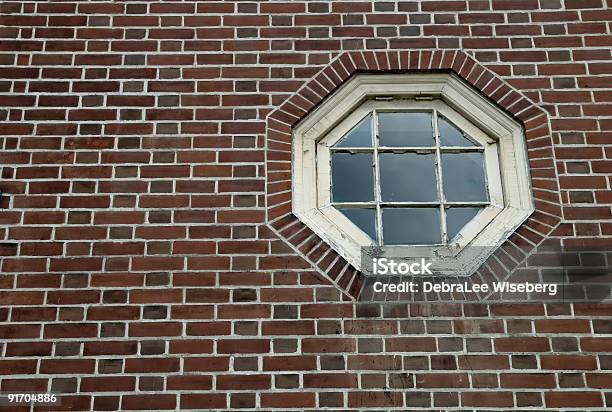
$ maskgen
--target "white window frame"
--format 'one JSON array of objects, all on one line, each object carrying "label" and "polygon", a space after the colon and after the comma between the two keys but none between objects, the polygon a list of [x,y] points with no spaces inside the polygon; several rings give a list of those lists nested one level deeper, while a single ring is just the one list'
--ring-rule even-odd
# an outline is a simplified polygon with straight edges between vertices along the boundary
[{"label": "white window frame", "polygon": [[[419,100],[403,100],[396,99],[380,101],[372,100],[367,101],[350,114],[337,126],[319,141],[317,145],[317,179],[318,209],[332,221],[340,221],[339,225],[345,229],[351,237],[363,237],[363,232],[359,229],[343,214],[332,204],[330,189],[331,185],[330,160],[330,149],[356,124],[371,113],[395,111],[408,112],[436,112],[449,120],[477,142],[480,147],[457,147],[456,150],[462,152],[478,151],[484,153],[485,177],[485,182],[489,196],[488,205],[480,212],[479,216],[463,228],[448,246],[434,248],[434,252],[439,253],[450,247],[454,249],[462,248],[494,218],[503,208],[503,195],[497,149],[497,142],[486,135],[438,99],[426,102]],[[415,245],[411,248],[417,251],[424,249],[429,251],[432,247]],[[375,191],[380,192],[380,183],[375,178]],[[444,220],[442,213],[441,232],[445,237]],[[437,171],[438,179],[441,179],[441,171],[438,164]],[[377,151],[373,149],[374,153],[374,162],[379,161],[376,157]],[[369,244],[373,246],[378,245],[370,240]],[[434,134],[438,135],[437,130],[434,126]],[[439,192],[442,188],[438,187],[436,191]],[[424,148],[414,148],[418,151]],[[393,150],[402,150],[394,147]]]},{"label": "white window frame", "polygon": [[293,213],[356,268],[361,269],[361,247],[372,245],[372,240],[331,204],[330,191],[329,148],[370,112],[374,110],[436,110],[484,147],[487,182],[491,204],[461,230],[452,242],[444,246],[384,246],[400,256],[436,256],[436,272],[457,275],[470,275],[534,210],[523,129],[516,121],[453,74],[442,73],[430,74],[413,74],[359,74],[343,85],[295,127],[293,133]]}]

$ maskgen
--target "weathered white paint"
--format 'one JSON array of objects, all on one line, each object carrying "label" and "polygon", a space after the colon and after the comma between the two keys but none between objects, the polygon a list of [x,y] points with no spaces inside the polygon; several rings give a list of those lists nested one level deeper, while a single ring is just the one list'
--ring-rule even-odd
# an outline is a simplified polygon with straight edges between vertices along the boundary
[{"label": "weathered white paint", "polygon": [[[463,229],[451,244],[434,248],[433,254],[440,256],[435,269],[443,272],[468,275],[478,268],[495,249],[532,213],[534,209],[524,135],[521,125],[453,74],[396,74],[390,75],[360,74],[350,80],[298,124],[293,133],[293,213],[353,265],[360,269],[360,247],[371,245],[371,240],[341,213],[331,206],[330,195],[329,149],[349,130],[373,110],[437,110],[484,147],[486,176],[491,204]],[[394,246],[398,253],[413,256],[432,252],[431,247],[409,246]],[[466,246],[479,246],[478,253],[462,253]],[[375,100],[383,96],[385,100]]]}]

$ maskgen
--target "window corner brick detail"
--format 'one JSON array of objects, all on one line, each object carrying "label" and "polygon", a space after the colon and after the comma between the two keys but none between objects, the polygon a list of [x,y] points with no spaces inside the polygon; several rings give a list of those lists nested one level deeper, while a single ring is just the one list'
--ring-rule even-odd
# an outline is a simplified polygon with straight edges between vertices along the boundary
[{"label": "window corner brick detail", "polygon": [[[461,50],[392,50],[388,51],[347,51],[340,54],[267,117],[267,138],[270,143],[281,141],[286,143],[291,142],[293,126],[314,107],[332,93],[354,74],[362,72],[387,73],[419,71],[423,72],[450,71],[454,73],[503,109],[523,125],[527,147],[527,156],[530,161],[531,182],[535,203],[534,214],[506,242],[519,246],[515,243],[527,239],[530,251],[521,246],[525,256],[556,229],[562,217],[562,209],[560,204],[558,176],[556,170],[549,176],[541,177],[531,161],[554,163],[554,151],[549,119],[547,113],[497,75],[476,61],[473,57]],[[277,196],[278,190],[268,183],[267,194],[268,222],[279,237],[295,247],[305,239],[320,238],[306,227],[301,230],[308,232],[308,236],[292,240],[284,235],[283,231],[292,235],[287,226],[295,225],[296,218],[291,215],[291,201]],[[344,292],[355,298],[359,290],[361,273],[333,278],[327,275],[328,266],[321,265],[317,259],[319,254],[308,254],[296,249],[319,271]],[[282,145],[269,145],[266,166],[269,172],[275,159],[283,153],[287,156],[291,156],[291,143]],[[498,258],[493,254],[481,270],[494,265]],[[308,102],[306,107],[296,107],[292,102]],[[285,182],[292,182],[290,175]],[[489,269],[489,273],[498,273]],[[319,252],[322,246],[318,244]]]}]

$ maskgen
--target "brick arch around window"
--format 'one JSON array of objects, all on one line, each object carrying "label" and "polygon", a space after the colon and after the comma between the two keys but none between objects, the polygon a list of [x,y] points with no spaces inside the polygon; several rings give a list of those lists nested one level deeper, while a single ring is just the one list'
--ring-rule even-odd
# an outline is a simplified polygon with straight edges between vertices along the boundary
[{"label": "brick arch around window", "polygon": [[[391,51],[348,51],[340,54],[309,81],[268,115],[266,135],[267,222],[272,231],[350,298],[358,299],[364,276],[349,264],[326,243],[292,214],[291,191],[292,128],[315,107],[353,75],[360,72],[386,73],[420,71],[451,71],[510,114],[524,126],[531,178],[531,183],[535,201],[535,211],[502,245],[480,268],[475,274],[504,279],[513,271],[522,266],[529,254],[553,232],[560,222],[562,210],[560,205],[559,184],[555,166],[552,137],[547,113],[494,73],[480,64],[469,55],[459,50],[395,50]],[[513,270],[508,268],[507,255],[513,256]]]}]

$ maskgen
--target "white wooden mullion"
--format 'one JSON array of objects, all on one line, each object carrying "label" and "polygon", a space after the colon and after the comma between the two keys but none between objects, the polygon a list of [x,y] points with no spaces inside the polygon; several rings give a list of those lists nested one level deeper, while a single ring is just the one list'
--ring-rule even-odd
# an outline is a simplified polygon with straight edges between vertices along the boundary
[{"label": "white wooden mullion", "polygon": [[379,143],[379,119],[377,110],[373,110],[373,136],[374,158],[375,189],[376,217],[377,241],[378,245],[384,245],[382,220],[381,201],[381,194],[380,175],[378,151]]},{"label": "white wooden mullion", "polygon": [[[383,201],[379,202],[374,201],[370,202],[334,202],[333,205],[337,207],[348,208],[354,208],[358,207],[367,208],[374,208],[378,203],[383,207],[424,207],[439,206],[440,202],[418,202],[414,201],[388,202]],[[456,202],[445,202],[444,205],[455,207],[469,207],[488,206],[492,203],[488,201],[476,201],[472,202],[466,201],[463,202],[460,201]]]},{"label": "white wooden mullion", "polygon": [[445,202],[443,187],[441,163],[440,140],[438,129],[438,114],[437,109],[434,109],[432,113],[432,123],[435,143],[436,151],[436,175],[438,196],[439,204],[440,216],[441,238],[442,244],[447,244],[448,241],[447,236],[447,232],[445,212],[444,206]]}]

